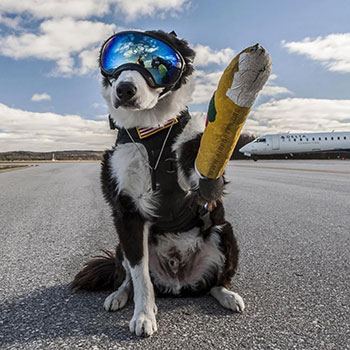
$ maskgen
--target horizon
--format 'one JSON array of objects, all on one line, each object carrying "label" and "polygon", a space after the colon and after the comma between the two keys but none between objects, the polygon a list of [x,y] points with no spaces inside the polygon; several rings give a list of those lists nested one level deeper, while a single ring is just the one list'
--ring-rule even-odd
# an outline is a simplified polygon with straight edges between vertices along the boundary
[{"label": "horizon", "polygon": [[[267,136],[282,135],[302,135],[323,134],[350,134],[350,131],[332,131],[330,132],[302,132],[294,133],[288,132],[273,134],[255,134],[243,132],[242,131],[241,136],[246,137],[254,137],[254,140],[255,139]],[[67,149],[65,150],[56,150],[44,151],[18,150],[14,150],[6,151],[4,152],[0,151],[0,156],[1,154],[10,153],[22,153],[20,152],[27,153],[49,153],[70,152],[104,152],[104,150],[82,149]],[[344,151],[340,151],[338,152],[342,152]]]},{"label": "horizon", "polygon": [[241,2],[221,1],[220,6],[208,0],[174,0],[170,1],[148,0],[135,0],[132,7],[127,0],[108,0],[101,5],[91,0],[80,1],[82,6],[76,6],[67,0],[51,0],[39,7],[34,0],[16,4],[6,0],[0,4],[0,53],[1,85],[7,88],[0,91],[0,152],[13,152],[21,150],[36,152],[56,152],[67,150],[100,151],[112,147],[115,141],[115,133],[109,129],[106,106],[101,96],[97,60],[99,49],[106,38],[115,32],[127,29],[161,29],[168,32],[175,30],[178,36],[187,40],[197,53],[195,61],[195,86],[192,103],[188,106],[191,113],[205,113],[220,76],[227,65],[241,50],[258,42],[265,47],[272,57],[273,64],[271,76],[254,105],[242,132],[260,135],[281,133],[338,132],[350,130],[350,100],[348,93],[350,66],[350,37],[347,14],[350,9],[350,3],[344,0],[322,2],[311,0],[306,3],[302,0],[281,2],[274,0],[263,4],[256,0]]}]

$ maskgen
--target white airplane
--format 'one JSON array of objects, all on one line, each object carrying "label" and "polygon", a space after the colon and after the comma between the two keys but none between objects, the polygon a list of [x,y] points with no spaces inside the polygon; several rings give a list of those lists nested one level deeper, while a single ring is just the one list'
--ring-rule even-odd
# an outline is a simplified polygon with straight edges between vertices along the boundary
[{"label": "white airplane", "polygon": [[330,132],[328,133],[313,133],[273,134],[265,135],[257,138],[253,141],[240,148],[239,152],[243,153],[247,156],[265,155],[276,154],[285,154],[319,152],[342,151],[350,151],[350,132]]}]

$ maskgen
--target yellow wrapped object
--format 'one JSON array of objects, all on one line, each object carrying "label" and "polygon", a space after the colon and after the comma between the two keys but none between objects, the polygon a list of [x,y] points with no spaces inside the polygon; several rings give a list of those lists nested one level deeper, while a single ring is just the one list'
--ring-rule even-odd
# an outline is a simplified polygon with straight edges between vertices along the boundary
[{"label": "yellow wrapped object", "polygon": [[[232,153],[237,142],[252,105],[259,91],[265,83],[270,72],[271,62],[269,56],[262,47],[257,44],[244,50],[234,58],[224,72],[219,82],[218,87],[209,105],[208,112],[208,124],[203,134],[199,150],[196,161],[196,168],[201,175],[211,179],[215,179],[221,176]],[[255,52],[260,49],[265,57],[263,60]],[[245,74],[239,73],[239,68],[245,69]],[[237,73],[238,82],[234,78]],[[251,56],[252,52],[255,56]],[[255,82],[259,76],[257,83]]]}]

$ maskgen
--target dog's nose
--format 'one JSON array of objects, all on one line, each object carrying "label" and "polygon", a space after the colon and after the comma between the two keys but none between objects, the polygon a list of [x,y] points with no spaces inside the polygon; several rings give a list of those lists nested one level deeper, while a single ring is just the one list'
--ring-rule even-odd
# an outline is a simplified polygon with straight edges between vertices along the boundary
[{"label": "dog's nose", "polygon": [[117,86],[116,91],[118,99],[123,103],[128,101],[136,94],[137,90],[136,86],[133,83],[129,82],[125,82],[121,83]]}]

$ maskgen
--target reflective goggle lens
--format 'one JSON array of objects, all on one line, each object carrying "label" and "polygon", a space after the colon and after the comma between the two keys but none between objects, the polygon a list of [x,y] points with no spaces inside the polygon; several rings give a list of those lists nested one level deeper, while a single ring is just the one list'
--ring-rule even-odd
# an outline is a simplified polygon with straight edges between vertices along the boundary
[{"label": "reflective goggle lens", "polygon": [[149,72],[158,86],[165,86],[173,84],[177,81],[181,74],[183,66],[183,60],[177,52],[165,43],[144,33],[120,33],[110,38],[104,45],[101,52],[101,67],[104,72],[109,75],[113,75],[119,67],[125,64],[136,64],[141,66]]}]

